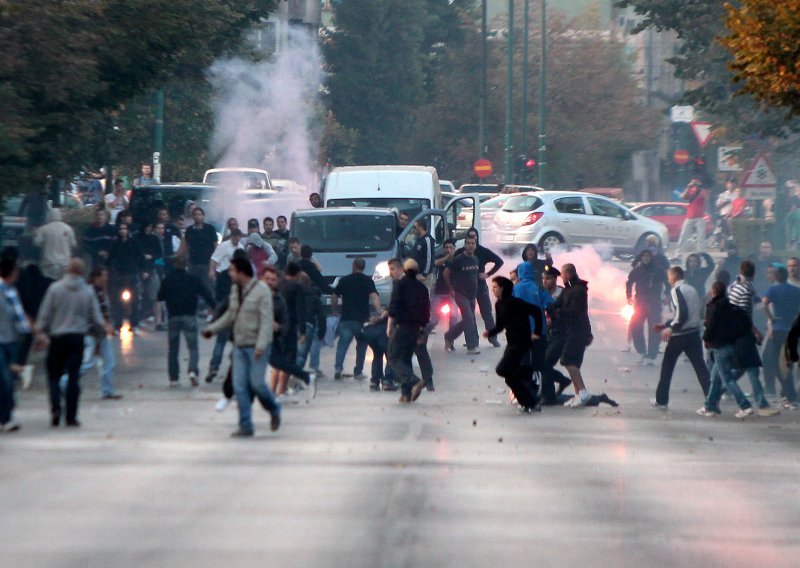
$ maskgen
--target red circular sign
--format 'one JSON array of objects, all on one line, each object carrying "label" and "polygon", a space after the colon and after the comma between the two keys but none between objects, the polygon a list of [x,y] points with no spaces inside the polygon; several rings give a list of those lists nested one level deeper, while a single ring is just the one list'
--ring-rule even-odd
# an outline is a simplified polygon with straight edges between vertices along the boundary
[{"label": "red circular sign", "polygon": [[688,151],[683,149],[679,149],[674,152],[673,159],[676,164],[681,165],[685,164],[689,161],[690,155]]},{"label": "red circular sign", "polygon": [[474,163],[473,170],[477,177],[484,178],[490,176],[493,172],[493,167],[491,162],[487,159],[481,158]]}]

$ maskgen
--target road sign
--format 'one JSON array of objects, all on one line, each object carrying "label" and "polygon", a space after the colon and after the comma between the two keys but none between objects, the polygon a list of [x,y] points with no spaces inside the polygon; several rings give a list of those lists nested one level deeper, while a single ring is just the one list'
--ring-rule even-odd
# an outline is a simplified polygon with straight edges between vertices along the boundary
[{"label": "road sign", "polygon": [[718,171],[734,172],[743,170],[736,155],[742,148],[738,147],[720,146],[717,151]]},{"label": "road sign", "polygon": [[678,149],[674,151],[673,160],[676,164],[681,165],[685,164],[689,161],[690,155],[688,151],[683,149]]},{"label": "road sign", "polygon": [[691,126],[694,134],[701,148],[705,147],[712,135],[711,128],[711,123],[703,121],[691,121]]},{"label": "road sign", "polygon": [[694,117],[694,110],[693,106],[673,106],[670,110],[671,122],[678,122],[689,123],[693,121]]},{"label": "road sign", "polygon": [[745,198],[753,200],[774,199],[776,194],[777,182],[775,175],[764,154],[759,154],[744,175],[741,186],[745,193]]},{"label": "road sign", "polygon": [[476,176],[480,178],[485,178],[489,176],[493,173],[493,167],[491,162],[487,159],[481,158],[474,163],[473,170]]}]

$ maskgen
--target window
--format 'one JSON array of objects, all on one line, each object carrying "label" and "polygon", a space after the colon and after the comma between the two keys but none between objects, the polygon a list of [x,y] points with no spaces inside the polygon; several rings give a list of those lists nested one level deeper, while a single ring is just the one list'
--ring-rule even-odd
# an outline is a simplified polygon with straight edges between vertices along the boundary
[{"label": "window", "polygon": [[576,214],[586,214],[582,197],[566,197],[555,200],[554,204],[557,211],[561,213]]},{"label": "window", "polygon": [[686,213],[686,209],[682,207],[678,206],[671,205],[663,206],[663,215],[670,216],[684,216]]},{"label": "window", "polygon": [[391,250],[395,240],[395,220],[393,215],[360,215],[356,217],[349,215],[310,215],[294,217],[292,225],[292,233],[304,244],[310,245],[315,252],[374,252]]},{"label": "window", "polygon": [[507,212],[522,212],[533,211],[539,208],[543,203],[539,197],[527,195],[520,195],[509,197],[501,209]]},{"label": "window", "polygon": [[331,199],[326,202],[326,207],[330,208],[339,207],[366,207],[389,208],[396,208],[400,212],[408,213],[409,218],[413,218],[423,210],[431,208],[430,200],[426,199],[400,198],[402,197],[391,198],[369,197],[352,197],[354,198]]},{"label": "window", "polygon": [[612,202],[597,198],[589,197],[588,199],[594,215],[619,219],[625,219],[627,216],[624,209],[613,203]]}]

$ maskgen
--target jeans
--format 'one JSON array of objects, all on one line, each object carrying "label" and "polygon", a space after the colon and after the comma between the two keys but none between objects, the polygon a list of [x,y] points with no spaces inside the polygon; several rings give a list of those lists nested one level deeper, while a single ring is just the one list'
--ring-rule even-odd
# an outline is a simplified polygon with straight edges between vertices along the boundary
[{"label": "jeans", "polygon": [[495,325],[495,322],[492,311],[492,306],[493,306],[487,282],[486,280],[479,278],[478,281],[477,295],[476,299],[480,313],[484,323],[484,328],[487,330],[493,329]]},{"label": "jeans", "polygon": [[188,371],[199,374],[198,362],[199,358],[198,341],[198,325],[196,316],[192,315],[190,316],[173,316],[169,318],[168,325],[168,365],[169,381],[176,382],[179,378],[179,359],[180,337],[182,332],[186,340],[189,351],[189,362]]},{"label": "jeans", "polygon": [[712,381],[705,405],[706,410],[714,412],[719,412],[719,402],[722,392],[723,383],[729,393],[733,395],[738,405],[743,409],[749,408],[751,405],[747,398],[738,386],[732,367],[732,363],[734,351],[734,345],[726,345],[722,347],[710,349],[713,364],[711,375]]},{"label": "jeans", "polygon": [[445,340],[452,342],[463,333],[464,333],[468,350],[477,349],[479,344],[479,339],[475,317],[475,308],[476,300],[456,293],[455,300],[461,315],[461,320],[453,325],[445,334]]},{"label": "jeans", "polygon": [[114,326],[116,329],[120,329],[123,323],[125,308],[125,304],[121,298],[123,291],[127,290],[130,294],[130,300],[126,303],[129,307],[129,323],[131,328],[135,328],[139,325],[140,303],[139,279],[137,275],[130,276],[118,275],[112,277],[109,293],[110,305]]},{"label": "jeans", "polygon": [[352,320],[343,320],[339,322],[338,329],[339,338],[336,349],[335,362],[335,371],[340,374],[343,370],[344,361],[347,350],[352,340],[356,338],[356,361],[353,374],[358,375],[362,373],[366,354],[367,345],[361,334],[363,323]]},{"label": "jeans", "polygon": [[396,378],[400,383],[402,395],[410,396],[412,386],[419,380],[413,373],[412,360],[415,350],[419,333],[419,328],[412,325],[398,325],[395,329],[388,346],[389,362],[394,372]]},{"label": "jeans", "polygon": [[[541,371],[541,396],[543,401],[547,403],[554,403],[556,400],[556,393],[555,382],[559,383],[559,385],[570,384],[571,380],[558,370],[555,367],[559,360],[563,351],[564,339],[564,335],[552,334],[549,333],[546,339],[546,343],[544,347],[545,356]],[[545,341],[544,337],[538,341]]]},{"label": "jeans", "polygon": [[61,397],[60,378],[65,371],[69,377],[66,391],[66,419],[68,423],[76,421],[80,391],[80,386],[79,382],[84,343],[84,336],[80,334],[66,334],[52,337],[46,360],[50,390],[51,412],[54,418],[61,416]]},{"label": "jeans", "polygon": [[382,321],[377,324],[366,326],[363,331],[362,335],[365,342],[372,350],[373,358],[371,366],[371,383],[378,386],[384,378],[384,357],[388,350],[388,338],[386,332],[386,322]]},{"label": "jeans", "polygon": [[733,373],[736,380],[740,379],[742,375],[746,373],[750,381],[753,399],[758,408],[768,408],[770,405],[766,398],[764,389],[759,378],[760,371],[760,367],[753,367],[743,370],[734,369]]},{"label": "jeans", "polygon": [[[653,326],[660,323],[662,310],[660,299],[656,299],[656,301],[644,303],[637,302],[635,306],[634,314],[631,320],[630,327],[631,336],[637,353],[652,360],[656,359],[658,353],[660,338],[660,334],[652,330]],[[648,329],[648,340],[645,346],[645,328]]]},{"label": "jeans", "polygon": [[280,414],[281,408],[264,380],[271,351],[269,347],[261,357],[255,358],[255,347],[241,347],[235,346],[233,350],[233,387],[239,411],[239,429],[244,432],[254,432],[251,413],[252,397],[257,397],[263,408],[273,416]]},{"label": "jeans", "polygon": [[764,370],[764,385],[767,392],[775,393],[775,382],[776,376],[781,386],[780,395],[790,401],[794,402],[798,399],[791,370],[790,367],[785,374],[781,368],[781,358],[785,356],[783,352],[783,348],[786,343],[788,335],[788,331],[778,331],[772,330],[772,336],[767,338],[762,355]]},{"label": "jeans", "polygon": [[452,296],[448,295],[437,295],[439,294],[431,296],[431,314],[429,323],[427,327],[429,332],[436,328],[442,316],[441,310],[444,305],[448,305],[450,310],[448,316],[448,330],[450,330],[454,324],[459,319],[458,314],[458,309]]},{"label": "jeans", "polygon": [[680,235],[677,247],[677,255],[687,252],[687,246],[693,236],[696,236],[696,250],[699,252],[705,252],[706,248],[705,244],[706,238],[706,225],[705,218],[699,218],[685,219]]},{"label": "jeans", "polygon": [[318,330],[316,324],[306,322],[305,341],[301,342],[298,341],[297,350],[297,357],[296,362],[299,367],[303,368],[310,355],[310,368],[315,370],[319,368],[319,361],[321,344],[317,336]]},{"label": "jeans", "polygon": [[[101,396],[114,395],[113,376],[113,372],[115,368],[115,357],[112,342],[108,337],[104,337],[99,344],[99,356],[102,360],[102,366],[99,370]],[[97,340],[92,336],[86,335],[84,342],[84,348],[82,364],[80,370],[81,377],[91,370],[95,365],[97,361],[97,356],[95,353],[97,346]]]},{"label": "jeans", "polygon": [[220,367],[224,353],[224,349],[230,338],[230,329],[224,329],[218,333],[216,337],[211,359],[209,365],[209,370],[218,371]]},{"label": "jeans", "polygon": [[660,379],[656,391],[656,402],[660,405],[667,405],[669,401],[669,391],[673,373],[678,359],[681,353],[685,353],[689,359],[705,396],[708,397],[710,380],[708,369],[703,358],[703,348],[699,332],[690,332],[685,334],[672,336],[666,346],[661,368]]},{"label": "jeans", "polygon": [[9,366],[14,363],[16,347],[16,343],[0,343],[0,425],[3,425],[11,421],[13,409],[15,405],[14,392],[14,377]]}]

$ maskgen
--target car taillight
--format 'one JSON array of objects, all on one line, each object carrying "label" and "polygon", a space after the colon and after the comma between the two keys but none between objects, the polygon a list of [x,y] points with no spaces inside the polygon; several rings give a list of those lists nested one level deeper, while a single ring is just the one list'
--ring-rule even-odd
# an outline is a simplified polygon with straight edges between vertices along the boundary
[{"label": "car taillight", "polygon": [[539,220],[543,216],[543,212],[533,212],[527,216],[525,220],[522,224],[524,226],[533,224]]},{"label": "car taillight", "polygon": [[457,219],[460,221],[466,220],[466,216],[465,213],[461,212],[463,213],[459,213]]}]

